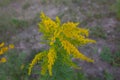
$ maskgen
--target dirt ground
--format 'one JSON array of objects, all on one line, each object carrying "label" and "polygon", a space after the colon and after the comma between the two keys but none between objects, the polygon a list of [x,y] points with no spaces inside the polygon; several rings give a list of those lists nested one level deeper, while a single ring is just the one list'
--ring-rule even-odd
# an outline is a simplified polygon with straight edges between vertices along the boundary
[{"label": "dirt ground", "polygon": [[[114,54],[114,52],[120,49],[120,40],[119,38],[120,34],[120,30],[117,30],[120,25],[120,21],[118,20],[117,19],[114,13],[111,9],[111,5],[116,2],[113,0],[79,0],[63,0],[59,1],[55,0],[16,0],[4,6],[0,7],[0,14],[1,12],[5,13],[9,13],[14,17],[21,20],[25,20],[30,22],[31,23],[32,23],[29,27],[23,30],[16,34],[12,35],[10,42],[14,43],[17,49],[21,50],[29,54],[32,50],[37,50],[42,49],[48,47],[45,45],[40,43],[41,39],[41,33],[38,32],[38,28],[37,23],[40,21],[39,16],[39,15],[41,11],[43,12],[53,19],[57,16],[62,20],[62,22],[72,21],[76,22],[80,22],[80,27],[92,29],[95,30],[92,28],[98,27],[102,28],[102,31],[104,32],[98,31],[100,32],[94,32],[100,34],[101,36],[95,36],[97,35],[92,36],[92,34],[90,34],[90,38],[94,39],[98,42],[95,44],[90,44],[86,46],[78,48],[86,55],[91,57],[96,61],[93,63],[87,63],[82,61],[78,61],[80,66],[82,67],[82,71],[85,72],[86,75],[96,77],[101,77],[101,80],[103,80],[102,79],[104,75],[104,71],[106,71],[112,74],[115,78],[115,80],[120,80],[120,69],[119,67],[115,67],[108,63],[102,60],[101,61],[100,55],[103,48],[105,46],[109,47],[112,53]],[[102,36],[106,36],[104,37],[100,37]]]}]

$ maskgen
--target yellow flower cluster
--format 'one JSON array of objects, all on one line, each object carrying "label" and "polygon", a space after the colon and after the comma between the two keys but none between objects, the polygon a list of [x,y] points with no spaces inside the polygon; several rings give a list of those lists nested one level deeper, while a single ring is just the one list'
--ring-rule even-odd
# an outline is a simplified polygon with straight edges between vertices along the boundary
[{"label": "yellow flower cluster", "polygon": [[88,39],[85,37],[88,37],[89,33],[88,29],[84,29],[76,27],[78,24],[78,23],[69,22],[62,25],[62,30],[66,38],[69,38],[74,40],[79,41],[80,45],[84,45],[88,43],[95,43],[95,40]]},{"label": "yellow flower cluster", "polygon": [[95,61],[87,57],[78,51],[76,47],[71,44],[71,43],[66,40],[61,40],[62,45],[66,51],[70,54],[71,54],[76,58],[78,58],[84,60],[88,62],[93,62]]},{"label": "yellow flower cluster", "polygon": [[40,18],[41,16],[42,20],[38,25],[40,29],[41,32],[43,32],[45,37],[47,37],[48,40],[50,40],[49,44],[52,45],[53,45],[53,44],[55,41],[57,37],[59,37],[60,34],[62,30],[61,29],[60,25],[60,21],[58,17],[56,17],[56,22],[51,19],[48,17],[43,13],[42,12]]},{"label": "yellow flower cluster", "polygon": [[[14,47],[14,45],[12,44],[8,45],[10,46],[5,46],[5,43],[3,42],[1,43],[0,44],[0,55],[2,55],[10,49],[13,49]],[[2,63],[6,62],[6,58],[4,57],[0,59],[0,63]]]},{"label": "yellow flower cluster", "polygon": [[43,13],[41,15],[42,21],[38,24],[41,32],[43,32],[45,37],[47,37],[48,40],[50,40],[49,43],[51,45],[53,45],[56,40],[56,38],[60,38],[58,39],[65,38],[69,38],[77,41],[81,44],[79,45],[84,45],[88,43],[95,43],[95,41],[90,39],[85,38],[88,37],[89,33],[89,30],[87,29],[79,28],[77,27],[79,23],[68,22],[63,24],[63,25],[60,24],[60,20],[57,16],[56,19],[56,21],[54,21],[52,20]]},{"label": "yellow flower cluster", "polygon": [[51,48],[48,53],[48,70],[50,75],[52,76],[52,67],[54,64],[56,57],[56,53],[54,49],[55,48]]},{"label": "yellow flower cluster", "polygon": [[5,63],[7,61],[5,57],[3,57],[0,59],[0,63]]},{"label": "yellow flower cluster", "polygon": [[[28,70],[28,74],[30,75],[33,67],[38,61],[45,59],[45,57],[47,57],[47,62],[46,63],[48,64],[44,64],[42,67],[41,74],[45,75],[44,74],[47,72],[45,71],[48,69],[50,75],[52,76],[52,67],[54,64],[56,57],[56,53],[54,48],[51,48],[46,56],[46,53],[47,52],[44,52],[38,53],[32,61]],[[46,65],[47,67],[47,69],[46,69]]]},{"label": "yellow flower cluster", "polygon": [[58,27],[56,23],[48,17],[43,14],[45,13],[41,13],[41,16],[40,16],[42,19],[42,21],[38,24],[40,28],[40,31],[44,31],[45,34],[47,34],[47,36],[51,36],[51,33],[52,35],[57,27]]}]

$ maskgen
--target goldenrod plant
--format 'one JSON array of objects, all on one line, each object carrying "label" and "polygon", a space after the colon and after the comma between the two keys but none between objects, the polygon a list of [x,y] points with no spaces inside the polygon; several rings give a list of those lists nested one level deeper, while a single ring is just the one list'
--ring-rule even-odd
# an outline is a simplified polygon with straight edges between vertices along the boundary
[{"label": "goldenrod plant", "polygon": [[[0,55],[2,55],[10,49],[13,49],[14,47],[14,45],[12,44],[8,45],[10,46],[5,46],[5,43],[3,42],[1,43],[0,44]],[[1,57],[3,58],[0,58],[0,63],[5,63],[6,62],[6,58],[5,57]]]},{"label": "goldenrod plant", "polygon": [[[43,38],[47,44],[48,46],[49,44],[49,49],[44,51],[37,54],[30,64],[28,73],[30,76],[33,67],[39,62],[41,65],[41,75],[45,76],[47,78],[48,78],[48,75],[51,79],[48,80],[52,80],[56,80],[61,79],[61,80],[65,79],[66,80],[68,80],[65,76],[71,74],[67,72],[70,72],[65,70],[68,68],[79,68],[76,64],[72,62],[72,58],[77,58],[81,60],[84,60],[88,62],[94,62],[94,60],[90,58],[89,58],[80,52],[77,48],[79,46],[85,45],[89,43],[94,43],[97,41],[88,38],[89,32],[89,30],[77,27],[79,23],[69,22],[62,24],[61,23],[59,18],[57,16],[55,21],[50,18],[43,13],[41,13],[40,18],[42,19],[40,23],[39,21],[38,27],[39,25],[39,31],[43,33]],[[65,77],[63,78],[63,75]],[[56,77],[58,76],[59,78]],[[47,80],[49,79],[45,79],[46,80]],[[54,79],[53,77],[54,75]],[[47,75],[47,77],[46,76]]]}]

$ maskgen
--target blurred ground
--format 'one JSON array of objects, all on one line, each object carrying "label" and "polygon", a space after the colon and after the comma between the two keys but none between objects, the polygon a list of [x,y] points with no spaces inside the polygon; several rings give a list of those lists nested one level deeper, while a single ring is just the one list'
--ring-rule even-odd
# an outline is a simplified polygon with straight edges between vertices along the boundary
[{"label": "blurred ground", "polygon": [[[104,71],[106,71],[114,75],[116,79],[114,80],[119,80],[120,78],[120,68],[111,66],[110,64],[106,62],[101,60],[100,55],[101,52],[104,46],[105,46],[109,47],[112,53],[114,54],[114,52],[120,49],[120,37],[119,39],[120,33],[120,22],[116,17],[115,13],[113,12],[111,8],[112,6],[115,2],[115,0],[50,0],[15,0],[11,0],[11,2],[10,2],[6,0],[1,0],[0,3],[0,31],[1,41],[5,40],[6,42],[13,43],[15,44],[17,49],[24,51],[29,54],[32,50],[37,50],[45,48],[47,46],[40,43],[41,39],[41,35],[38,31],[38,28],[37,23],[40,21],[39,16],[40,12],[42,11],[54,20],[57,15],[63,22],[71,21],[76,22],[80,22],[80,27],[86,28],[90,29],[90,38],[94,39],[98,42],[96,44],[88,45],[79,49],[86,55],[87,55],[93,58],[96,61],[93,64],[80,61],[79,60],[79,64],[82,68],[84,72],[88,75],[96,77],[96,76],[99,77],[104,78],[101,76],[104,76]],[[24,24],[20,24],[24,22]],[[15,24],[17,25],[12,25]]]}]

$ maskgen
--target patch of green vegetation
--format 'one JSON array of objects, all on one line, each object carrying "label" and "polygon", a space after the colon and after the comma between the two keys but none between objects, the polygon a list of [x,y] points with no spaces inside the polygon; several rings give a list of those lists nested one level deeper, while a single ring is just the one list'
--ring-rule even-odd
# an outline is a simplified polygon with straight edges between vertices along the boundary
[{"label": "patch of green vegetation", "polygon": [[24,20],[14,19],[16,18],[12,19],[12,25],[16,27],[17,28],[21,28],[28,27],[28,22]]},{"label": "patch of green vegetation", "polygon": [[90,29],[90,33],[92,36],[93,37],[99,38],[106,39],[107,36],[105,32],[101,26],[94,26],[96,27],[91,27]]},{"label": "patch of green vegetation", "polygon": [[101,59],[109,63],[114,66],[120,66],[120,51],[118,51],[114,53],[112,53],[108,47],[104,47],[100,55]]},{"label": "patch of green vegetation", "polygon": [[113,65],[116,66],[120,66],[120,51],[118,51],[118,53],[117,51],[113,57],[114,57]]},{"label": "patch of green vegetation", "polygon": [[5,63],[0,64],[0,80],[41,80],[39,74],[40,76],[40,70],[39,72],[40,68],[40,64],[38,62],[35,66],[32,71],[33,71],[34,74],[28,75],[28,72],[29,64],[31,61],[35,56],[36,52],[39,53],[37,52],[41,52],[41,50],[38,51],[34,50],[32,52],[31,51],[29,55],[24,52],[21,52],[18,50],[13,49],[15,50],[11,50],[5,53],[7,55],[3,55],[0,57],[5,56],[7,58],[7,62]]},{"label": "patch of green vegetation", "polygon": [[7,62],[3,64],[0,64],[0,80],[30,80],[28,78],[27,71],[28,63],[26,61],[26,54],[22,52],[22,53],[17,52],[19,51],[14,50],[12,51],[7,52],[6,57],[7,58]]},{"label": "patch of green vegetation", "polygon": [[116,2],[117,3],[113,4],[112,9],[116,14],[117,17],[120,21],[120,0],[116,0]]},{"label": "patch of green vegetation", "polygon": [[119,48],[120,44],[120,37],[119,39],[120,31],[120,25],[117,25],[114,29],[114,33],[115,37],[114,41],[120,50],[120,46]]},{"label": "patch of green vegetation", "polygon": [[102,60],[109,62],[107,63],[111,63],[113,61],[112,54],[109,48],[108,47],[104,47],[102,50],[101,55],[100,53],[100,58],[101,56]]},{"label": "patch of green vegetation", "polygon": [[[103,76],[99,77],[101,76],[90,76],[86,77],[89,78],[86,80],[115,80],[113,75],[110,73],[106,71],[104,71],[103,74]],[[77,79],[80,80],[82,79]],[[84,79],[83,78],[83,80],[84,80]]]},{"label": "patch of green vegetation", "polygon": [[88,80],[87,76],[82,72],[81,71],[77,71],[76,74],[76,79],[73,80]]},{"label": "patch of green vegetation", "polygon": [[106,71],[104,73],[104,79],[107,80],[114,80],[114,76],[110,73]]}]

